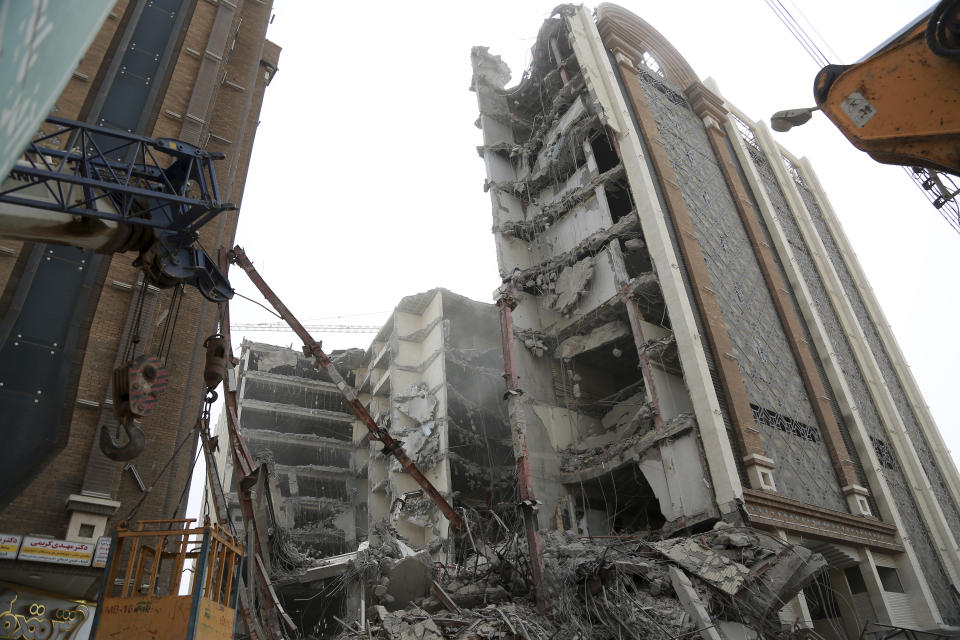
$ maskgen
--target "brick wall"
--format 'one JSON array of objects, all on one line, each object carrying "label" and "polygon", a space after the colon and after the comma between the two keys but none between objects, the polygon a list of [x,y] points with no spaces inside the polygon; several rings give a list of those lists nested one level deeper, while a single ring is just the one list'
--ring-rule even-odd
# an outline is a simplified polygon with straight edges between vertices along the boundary
[{"label": "brick wall", "polygon": [[[38,478],[0,514],[0,529],[14,533],[35,532],[64,537],[69,517],[64,505],[68,495],[80,491],[93,459],[99,455],[96,439],[104,408],[90,405],[107,399],[109,379],[117,359],[125,326],[129,326],[136,296],[137,270],[132,266],[133,254],[113,255],[90,331],[68,445]],[[202,401],[203,339],[216,331],[216,306],[204,300],[197,290],[186,288],[168,361],[169,381],[154,413],[141,422],[147,437],[146,451],[133,462],[145,484],[154,486],[137,513],[136,518],[170,518],[183,495],[196,449],[195,433],[191,435]],[[265,58],[275,68],[280,48],[264,41],[272,3],[249,0],[238,2],[225,51],[216,52],[224,61],[218,74],[241,88],[224,85],[217,90],[207,120],[213,134],[205,147],[227,154],[215,164],[222,199],[239,205],[266,80],[260,59]],[[152,132],[153,137],[180,137],[182,122],[219,4],[208,0],[198,0],[195,8]],[[57,102],[57,116],[82,119],[103,68],[116,45],[115,39],[124,24],[129,1],[120,0],[78,67],[78,71]],[[122,472],[123,463],[111,462],[96,469],[99,479],[112,486],[112,497],[123,504],[110,524],[116,524],[143,496],[130,473]],[[155,352],[164,325],[157,321],[170,304],[172,291],[147,292],[141,342],[144,351]],[[238,212],[229,212],[210,222],[201,234],[201,242],[215,260],[217,246],[232,246]],[[0,287],[6,287],[17,257],[0,252]],[[171,457],[178,442],[188,441],[161,477],[160,471]],[[0,239],[0,246],[18,250],[19,243]],[[234,33],[237,41],[230,51]]]}]

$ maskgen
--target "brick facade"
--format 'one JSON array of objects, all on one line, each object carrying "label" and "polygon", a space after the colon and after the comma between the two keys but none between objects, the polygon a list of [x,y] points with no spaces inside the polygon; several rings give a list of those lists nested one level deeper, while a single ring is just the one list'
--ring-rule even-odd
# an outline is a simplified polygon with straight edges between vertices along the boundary
[{"label": "brick facade", "polygon": [[[123,471],[123,463],[109,461],[98,451],[98,428],[112,408],[106,403],[111,373],[127,344],[140,290],[133,254],[115,254],[106,271],[83,357],[68,445],[44,471],[0,513],[0,531],[18,534],[36,533],[65,538],[71,514],[66,509],[67,497],[91,488],[122,504],[107,523],[107,533],[146,495],[134,517],[144,519],[182,517],[186,507],[186,489],[197,448],[196,432],[192,432],[201,408],[203,395],[203,340],[217,329],[217,308],[192,288],[185,289],[167,362],[170,380],[153,413],[141,422],[148,441],[144,453],[132,461],[144,483],[153,490],[144,495],[130,472]],[[264,39],[273,4],[268,0],[243,0],[233,3],[197,0],[185,9],[190,12],[168,82],[147,135],[182,139],[188,104],[198,85],[198,72],[204,57],[216,61],[217,71],[209,104],[203,112],[199,146],[226,154],[215,166],[222,200],[236,205],[238,210],[221,214],[202,229],[200,243],[215,260],[218,246],[231,247],[264,90],[277,66],[280,48]],[[53,110],[60,118],[88,119],[94,95],[137,3],[133,0],[118,0]],[[156,353],[174,291],[150,288],[144,298],[138,353]],[[26,257],[21,243],[0,238],[0,289],[7,289],[19,261]],[[218,13],[221,25],[230,18],[228,36],[222,50],[209,50]],[[187,442],[170,462],[178,442]]]}]

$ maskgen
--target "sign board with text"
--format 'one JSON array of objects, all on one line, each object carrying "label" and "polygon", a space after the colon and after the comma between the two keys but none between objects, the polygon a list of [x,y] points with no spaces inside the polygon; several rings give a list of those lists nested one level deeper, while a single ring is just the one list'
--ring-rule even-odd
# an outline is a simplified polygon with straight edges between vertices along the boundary
[{"label": "sign board with text", "polygon": [[101,536],[97,541],[91,566],[95,568],[105,568],[108,562],[111,545],[111,538],[108,536]]},{"label": "sign board with text", "polygon": [[16,559],[19,550],[22,537],[18,535],[4,534],[0,533],[0,559]]},{"label": "sign board with text", "polygon": [[18,556],[19,560],[24,560],[78,566],[90,566],[94,553],[94,544],[42,538],[27,536],[23,538]]}]

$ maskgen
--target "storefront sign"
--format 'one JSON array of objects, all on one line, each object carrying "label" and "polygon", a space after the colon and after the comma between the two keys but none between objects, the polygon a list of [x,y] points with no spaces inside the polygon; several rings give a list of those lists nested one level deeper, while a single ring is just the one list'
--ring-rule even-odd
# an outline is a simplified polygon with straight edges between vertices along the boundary
[{"label": "storefront sign", "polygon": [[111,538],[108,536],[103,536],[98,539],[95,549],[91,566],[95,568],[105,568],[108,560],[111,544]]},{"label": "storefront sign", "polygon": [[0,599],[0,639],[7,640],[82,640],[88,638],[93,611],[88,605],[44,597],[33,597],[29,594],[24,594],[25,601],[18,591],[1,590]]},{"label": "storefront sign", "polygon": [[0,534],[0,559],[16,559],[22,538],[18,535]]},{"label": "storefront sign", "polygon": [[79,566],[89,566],[94,555],[94,545],[90,543],[85,543],[51,539],[37,538],[28,536],[23,539],[18,556],[19,560],[25,560]]}]

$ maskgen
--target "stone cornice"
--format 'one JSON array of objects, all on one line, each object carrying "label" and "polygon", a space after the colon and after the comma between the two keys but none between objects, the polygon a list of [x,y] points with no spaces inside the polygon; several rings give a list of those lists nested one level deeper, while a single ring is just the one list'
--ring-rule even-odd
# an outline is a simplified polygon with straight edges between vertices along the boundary
[{"label": "stone cornice", "polygon": [[695,113],[704,119],[711,118],[715,126],[719,129],[719,123],[723,122],[728,112],[724,105],[723,99],[716,95],[698,80],[688,86],[685,92]]},{"label": "stone cornice", "polygon": [[766,492],[745,488],[744,493],[747,514],[752,525],[773,527],[810,537],[867,546],[887,551],[902,552],[904,548],[897,535],[897,528],[870,517],[858,516],[814,506]]}]

